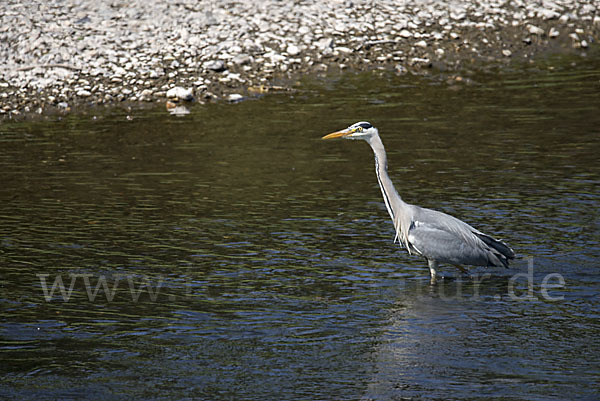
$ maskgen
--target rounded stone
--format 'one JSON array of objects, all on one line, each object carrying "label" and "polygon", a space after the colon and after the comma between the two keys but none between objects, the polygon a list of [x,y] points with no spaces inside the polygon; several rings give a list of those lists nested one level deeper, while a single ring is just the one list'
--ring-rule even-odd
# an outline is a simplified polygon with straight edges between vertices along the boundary
[{"label": "rounded stone", "polygon": [[404,29],[400,31],[399,35],[404,38],[409,38],[413,36],[413,34],[409,31],[406,29]]},{"label": "rounded stone", "polygon": [[177,86],[177,87],[172,88],[167,91],[166,96],[168,99],[175,100],[179,100],[190,101],[194,98],[192,89],[191,88],[187,89],[182,87]]},{"label": "rounded stone", "polygon": [[204,63],[204,68],[212,71],[219,72],[225,70],[225,63],[221,60],[214,60]]},{"label": "rounded stone", "polygon": [[299,52],[301,51],[299,47],[293,44],[291,44],[287,46],[286,51],[287,52],[289,56],[296,56],[301,53]]},{"label": "rounded stone", "polygon": [[233,93],[234,94],[230,94],[227,99],[228,99],[229,102],[238,102],[242,100],[243,100],[243,96],[241,94]]}]

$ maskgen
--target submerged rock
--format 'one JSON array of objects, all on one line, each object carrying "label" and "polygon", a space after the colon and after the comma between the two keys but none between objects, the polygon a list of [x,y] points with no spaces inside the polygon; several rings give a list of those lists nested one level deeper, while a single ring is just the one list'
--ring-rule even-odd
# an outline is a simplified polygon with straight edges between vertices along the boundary
[{"label": "submerged rock", "polygon": [[181,105],[177,105],[177,106],[170,108],[168,110],[171,115],[180,116],[184,116],[190,114],[190,111],[185,106]]}]

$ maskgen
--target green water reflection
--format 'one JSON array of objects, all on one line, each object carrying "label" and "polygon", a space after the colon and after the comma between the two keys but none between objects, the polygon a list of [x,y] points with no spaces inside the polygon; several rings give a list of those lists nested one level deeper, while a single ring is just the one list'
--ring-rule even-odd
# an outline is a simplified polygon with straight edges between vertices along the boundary
[{"label": "green water reflection", "polygon": [[[600,252],[598,206],[600,135],[600,67],[596,61],[554,61],[553,71],[539,65],[510,72],[471,74],[472,84],[448,85],[446,78],[366,74],[306,80],[294,94],[273,95],[236,104],[194,105],[183,119],[167,115],[161,107],[138,111],[94,109],[53,122],[4,123],[0,128],[0,270],[1,398],[78,398],[339,399],[421,397],[428,399],[469,398],[594,399],[600,374],[597,269]],[[510,277],[527,269],[527,259],[519,259],[510,270],[497,270],[480,285],[461,279],[430,287],[425,263],[397,248],[374,175],[371,150],[364,144],[348,141],[320,142],[321,135],[365,119],[378,126],[389,154],[390,174],[406,201],[448,212],[508,241],[523,258],[532,257],[534,301],[520,302],[508,297]],[[542,282],[548,273],[561,273],[566,285],[548,289],[560,301],[544,300]],[[62,279],[66,292],[49,294],[56,279]],[[520,295],[528,293],[525,278],[515,283]]]}]

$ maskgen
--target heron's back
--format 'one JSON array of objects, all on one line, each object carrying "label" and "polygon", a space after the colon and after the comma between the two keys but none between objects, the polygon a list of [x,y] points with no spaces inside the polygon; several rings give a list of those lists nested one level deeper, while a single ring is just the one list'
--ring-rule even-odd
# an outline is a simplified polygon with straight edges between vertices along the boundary
[{"label": "heron's back", "polygon": [[434,260],[438,262],[456,264],[464,264],[480,266],[501,266],[508,267],[508,261],[515,257],[514,251],[503,242],[495,239],[481,232],[463,221],[442,212],[415,206],[413,220],[408,233],[409,241],[416,251],[430,260]]}]

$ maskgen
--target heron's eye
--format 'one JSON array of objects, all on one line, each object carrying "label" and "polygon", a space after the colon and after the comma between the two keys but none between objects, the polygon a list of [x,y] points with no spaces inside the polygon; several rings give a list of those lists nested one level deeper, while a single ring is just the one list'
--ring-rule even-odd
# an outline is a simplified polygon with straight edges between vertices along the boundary
[{"label": "heron's eye", "polygon": [[358,132],[362,132],[363,131],[363,127],[361,126],[359,126],[358,128],[357,126],[357,130]]}]

